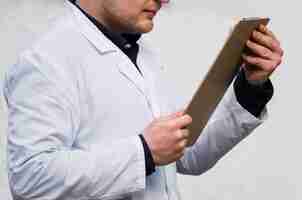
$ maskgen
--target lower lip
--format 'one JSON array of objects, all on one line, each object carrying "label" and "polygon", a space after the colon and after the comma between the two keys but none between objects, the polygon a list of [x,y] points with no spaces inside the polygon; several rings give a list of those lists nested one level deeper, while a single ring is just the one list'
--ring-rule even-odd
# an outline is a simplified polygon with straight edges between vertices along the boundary
[{"label": "lower lip", "polygon": [[156,12],[150,11],[145,11],[145,13],[147,13],[149,17],[153,17],[152,18],[156,15]]}]

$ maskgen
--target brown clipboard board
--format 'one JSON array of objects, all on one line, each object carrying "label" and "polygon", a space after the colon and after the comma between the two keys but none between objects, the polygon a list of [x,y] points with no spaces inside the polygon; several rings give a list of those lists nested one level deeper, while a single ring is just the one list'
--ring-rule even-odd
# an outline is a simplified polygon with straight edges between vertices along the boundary
[{"label": "brown clipboard board", "polygon": [[190,102],[185,111],[185,113],[190,115],[194,121],[186,127],[190,132],[187,146],[192,146],[201,134],[220,101],[229,87],[240,68],[242,61],[241,56],[245,48],[247,40],[251,37],[252,32],[262,24],[266,26],[269,22],[270,18],[242,18],[235,26],[218,55],[214,63],[210,68]]}]

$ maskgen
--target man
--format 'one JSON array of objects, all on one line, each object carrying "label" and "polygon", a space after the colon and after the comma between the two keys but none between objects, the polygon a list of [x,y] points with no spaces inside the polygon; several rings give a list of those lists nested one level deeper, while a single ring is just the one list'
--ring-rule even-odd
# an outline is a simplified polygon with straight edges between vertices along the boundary
[{"label": "man", "polygon": [[[19,60],[7,73],[4,90],[9,110],[8,145],[8,164],[10,185],[14,200],[37,199],[41,200],[52,199],[66,200],[83,199],[117,199],[148,200],[179,199],[176,181],[176,173],[199,175],[211,168],[219,159],[263,122],[266,115],[265,106],[272,96],[273,90],[269,77],[281,62],[283,52],[278,41],[271,31],[261,25],[247,44],[251,53],[243,56],[245,64],[228,94],[217,109],[211,121],[193,147],[186,148],[189,131],[183,128],[192,122],[192,118],[181,111],[175,113],[169,103],[176,97],[166,96],[161,86],[162,81],[157,76],[160,71],[158,59],[151,49],[138,41],[142,34],[152,31],[154,17],[161,7],[161,2],[156,0],[81,0],[77,2],[65,2],[69,9],[68,13],[57,21],[49,31],[19,56]],[[161,113],[172,113],[167,116]]]}]

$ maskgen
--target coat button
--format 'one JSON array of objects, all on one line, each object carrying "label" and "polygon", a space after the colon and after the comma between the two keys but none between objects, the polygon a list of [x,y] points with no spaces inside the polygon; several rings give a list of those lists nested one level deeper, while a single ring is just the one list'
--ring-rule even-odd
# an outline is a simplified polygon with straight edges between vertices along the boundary
[{"label": "coat button", "polygon": [[126,49],[128,49],[132,47],[131,44],[127,44],[123,47]]}]

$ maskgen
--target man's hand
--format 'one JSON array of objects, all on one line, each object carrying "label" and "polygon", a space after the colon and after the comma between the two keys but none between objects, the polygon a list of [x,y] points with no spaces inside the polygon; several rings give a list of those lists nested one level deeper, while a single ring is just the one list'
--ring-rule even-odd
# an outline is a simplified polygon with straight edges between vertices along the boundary
[{"label": "man's hand", "polygon": [[188,125],[192,122],[192,118],[188,115],[186,115],[182,112],[178,112],[168,116],[159,118],[154,120],[145,130],[143,135],[149,147],[152,154],[155,165],[166,165],[176,161],[181,158],[184,154],[185,149],[187,144],[187,140],[190,132],[186,129],[181,129]]},{"label": "man's hand", "polygon": [[256,81],[262,82],[266,81],[276,68],[280,65],[282,61],[283,51],[281,47],[280,48],[280,43],[274,34],[265,26],[261,25],[258,29],[253,32],[252,37],[246,44],[250,52],[250,53],[243,54],[243,58],[244,64],[243,66],[247,80],[253,82],[258,82]]}]

